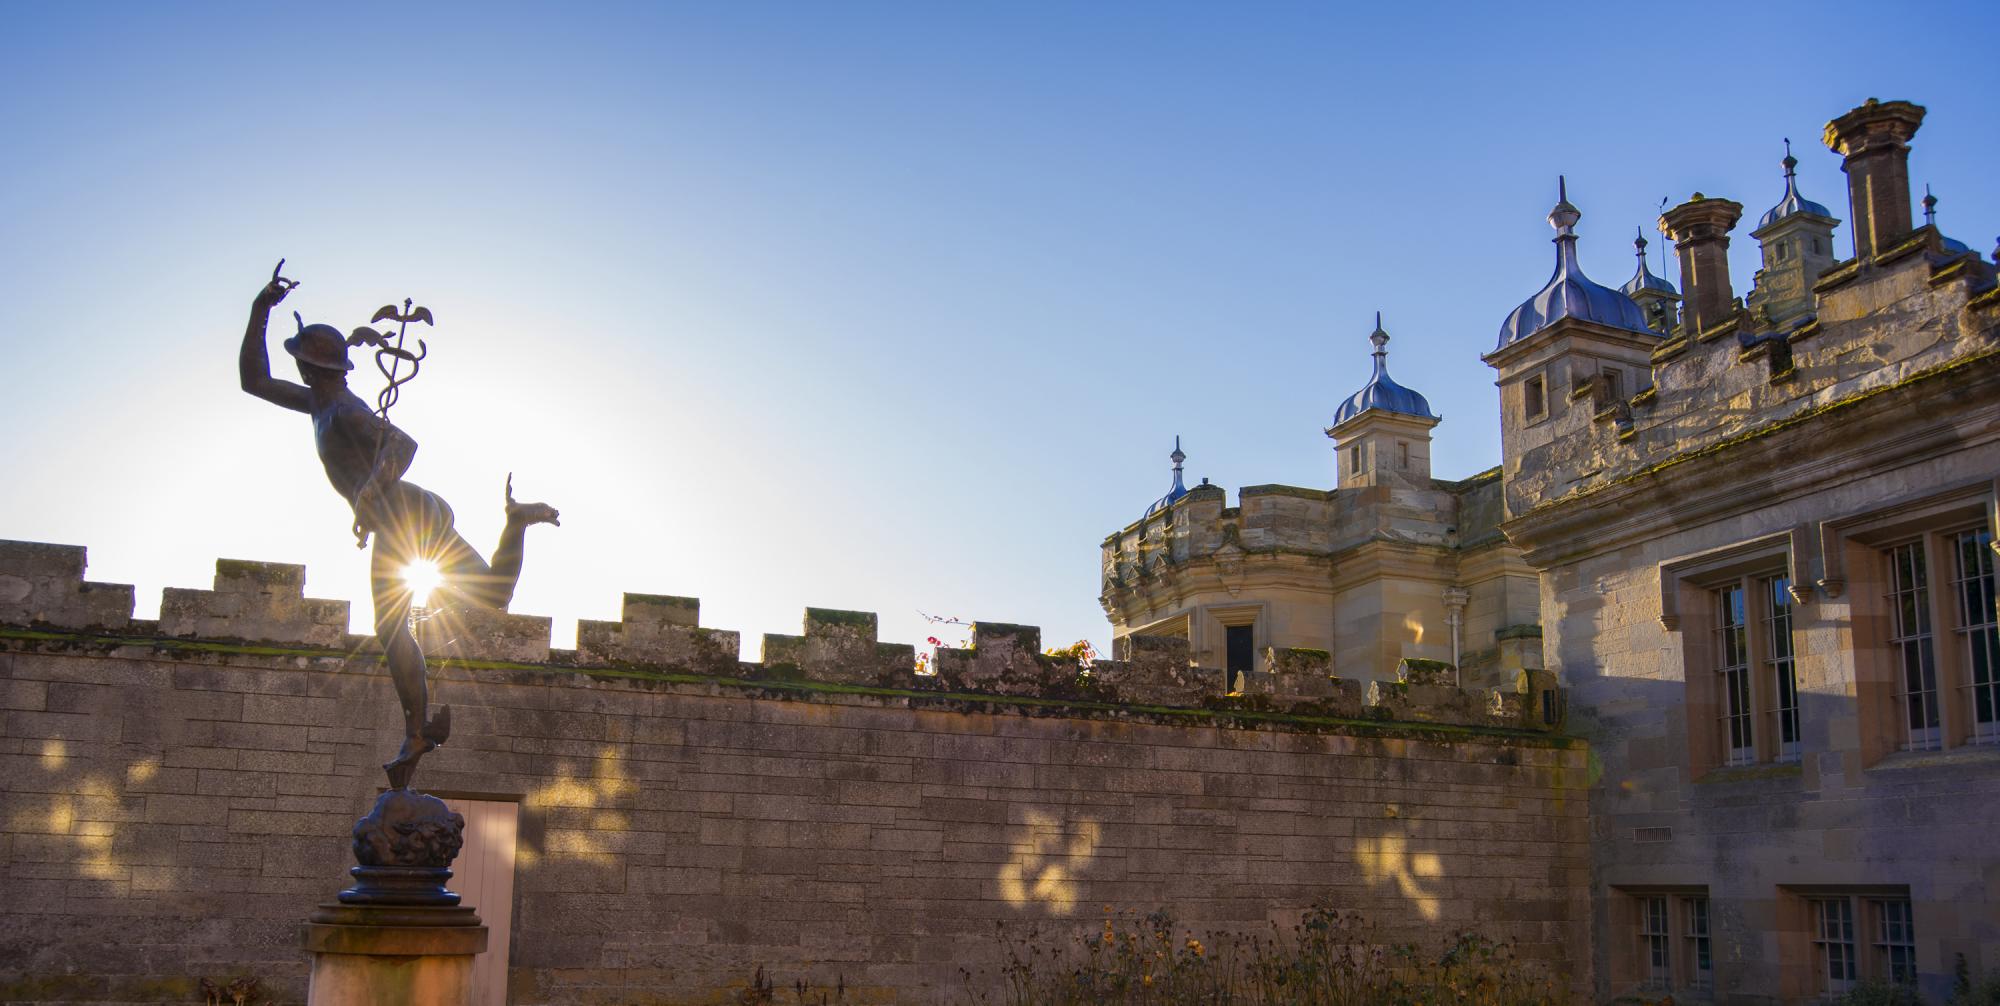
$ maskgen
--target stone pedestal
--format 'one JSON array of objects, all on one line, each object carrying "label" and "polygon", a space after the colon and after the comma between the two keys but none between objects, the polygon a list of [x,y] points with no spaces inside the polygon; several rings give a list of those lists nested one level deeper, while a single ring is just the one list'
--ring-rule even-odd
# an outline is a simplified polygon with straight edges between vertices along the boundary
[{"label": "stone pedestal", "polygon": [[471,908],[451,907],[335,904],[322,905],[311,916],[304,933],[305,948],[312,954],[308,1006],[471,1006],[473,957],[487,948],[488,931]]}]

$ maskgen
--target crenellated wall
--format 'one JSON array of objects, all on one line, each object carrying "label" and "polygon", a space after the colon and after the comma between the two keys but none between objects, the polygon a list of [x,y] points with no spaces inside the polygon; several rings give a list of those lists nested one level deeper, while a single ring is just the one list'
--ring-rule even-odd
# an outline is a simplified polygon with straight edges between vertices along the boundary
[{"label": "crenellated wall", "polygon": [[[1461,925],[1509,939],[1571,974],[1586,921],[1585,750],[1546,729],[1562,705],[1545,676],[1524,675],[1520,689],[1468,692],[1440,684],[1438,667],[1413,661],[1394,684],[1339,681],[1326,653],[1278,650],[1245,695],[1220,698],[1181,640],[1135,638],[1129,657],[1089,668],[1043,656],[1036,628],[981,622],[970,649],[940,651],[935,675],[914,675],[911,647],[877,641],[874,615],[812,608],[800,636],[767,635],[760,664],[736,661],[737,635],[699,626],[695,600],[630,594],[619,622],[582,622],[576,650],[551,650],[547,618],[461,611],[425,622],[436,699],[454,707],[453,742],[425,760],[421,784],[447,797],[516,802],[520,812],[509,963],[512,1003],[726,1003],[760,965],[780,983],[845,981],[852,1002],[935,1002],[998,981],[995,925],[1101,920],[1103,908],[1171,908],[1196,932],[1287,923],[1317,896],[1366,913],[1391,937],[1425,941]],[[348,828],[373,799],[400,733],[394,695],[367,638],[344,634],[345,603],[304,598],[299,567],[221,561],[213,591],[170,591],[158,621],[131,619],[132,588],[85,582],[82,548],[0,542],[0,886],[0,998],[10,1002],[194,1000],[197,980],[256,974],[281,1003],[303,996],[299,922],[343,883]]]}]

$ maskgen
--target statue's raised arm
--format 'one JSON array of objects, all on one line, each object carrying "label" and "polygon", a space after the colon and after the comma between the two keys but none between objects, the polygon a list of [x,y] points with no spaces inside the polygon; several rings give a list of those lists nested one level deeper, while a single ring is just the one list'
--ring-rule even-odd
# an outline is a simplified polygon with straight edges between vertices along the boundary
[{"label": "statue's raised arm", "polygon": [[281,258],[270,280],[255,296],[239,355],[239,372],[241,387],[245,392],[290,410],[305,413],[311,412],[309,391],[305,386],[274,378],[271,374],[266,339],[269,313],[298,283],[278,275],[283,263]]}]

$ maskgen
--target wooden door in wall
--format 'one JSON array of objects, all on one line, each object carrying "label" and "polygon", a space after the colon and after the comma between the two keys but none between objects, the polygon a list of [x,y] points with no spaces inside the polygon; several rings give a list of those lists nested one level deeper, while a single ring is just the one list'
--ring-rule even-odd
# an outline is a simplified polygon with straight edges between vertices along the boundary
[{"label": "wooden door in wall", "polygon": [[506,998],[519,804],[509,801],[450,799],[447,803],[465,818],[464,845],[452,868],[455,873],[449,887],[462,896],[461,904],[474,908],[489,931],[488,950],[474,958],[472,1006],[505,1006]]}]

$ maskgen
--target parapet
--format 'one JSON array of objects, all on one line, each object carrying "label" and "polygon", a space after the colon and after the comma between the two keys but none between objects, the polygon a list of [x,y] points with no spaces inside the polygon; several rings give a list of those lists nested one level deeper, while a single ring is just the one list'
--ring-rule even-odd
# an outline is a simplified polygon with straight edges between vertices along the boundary
[{"label": "parapet", "polygon": [[1651,485],[1641,480],[1687,456],[1746,443],[1834,409],[1860,414],[1917,408],[1909,403],[1933,392],[1961,398],[1988,393],[1974,384],[1991,383],[2000,343],[2000,275],[1973,252],[1948,247],[1937,228],[1924,225],[1879,254],[1829,266],[1813,287],[1812,313],[1775,322],[1764,312],[1736,308],[1701,331],[1687,324],[1651,352],[1651,380],[1634,394],[1611,397],[1599,377],[1581,366],[1570,374],[1572,406],[1556,417],[1552,441],[1524,452],[1506,490],[1517,514],[1614,484]]},{"label": "parapet", "polygon": [[47,626],[71,629],[124,629],[131,623],[135,600],[133,585],[97,583],[83,580],[87,554],[85,547],[5,540],[0,540],[0,622],[29,626]]},{"label": "parapet", "polygon": [[163,636],[181,638],[230,638],[297,642],[318,647],[340,647],[346,638],[350,607],[347,601],[304,597],[305,566],[223,559],[216,562],[213,591],[166,587],[161,601],[159,631]]},{"label": "parapet", "polygon": [[[1266,653],[1268,671],[1235,675],[1195,665],[1185,637],[1130,636],[1122,639],[1117,659],[1091,661],[1043,652],[1038,627],[993,621],[976,622],[970,648],[939,648],[926,673],[918,673],[914,646],[879,641],[877,614],[828,608],[806,608],[801,635],[765,634],[760,663],[738,661],[739,633],[700,627],[698,599],[626,593],[619,622],[580,620],[575,651],[551,649],[551,619],[478,608],[439,608],[422,615],[417,638],[432,660],[571,674],[603,670],[769,686],[834,688],[916,696],[925,693],[1115,710],[1198,710],[1548,731],[1558,723],[1532,715],[1561,705],[1539,693],[1555,691],[1552,677],[1522,678],[1513,689],[1463,690],[1449,684],[1453,670],[1435,662],[1405,660],[1398,682],[1370,687],[1337,677],[1327,652],[1276,648]],[[349,602],[305,597],[303,566],[219,559],[212,590],[167,588],[157,624],[133,621],[133,587],[86,582],[84,548],[0,540],[0,636],[33,639],[36,632],[63,631],[164,646],[277,648],[375,659],[373,638],[348,634]]]}]

